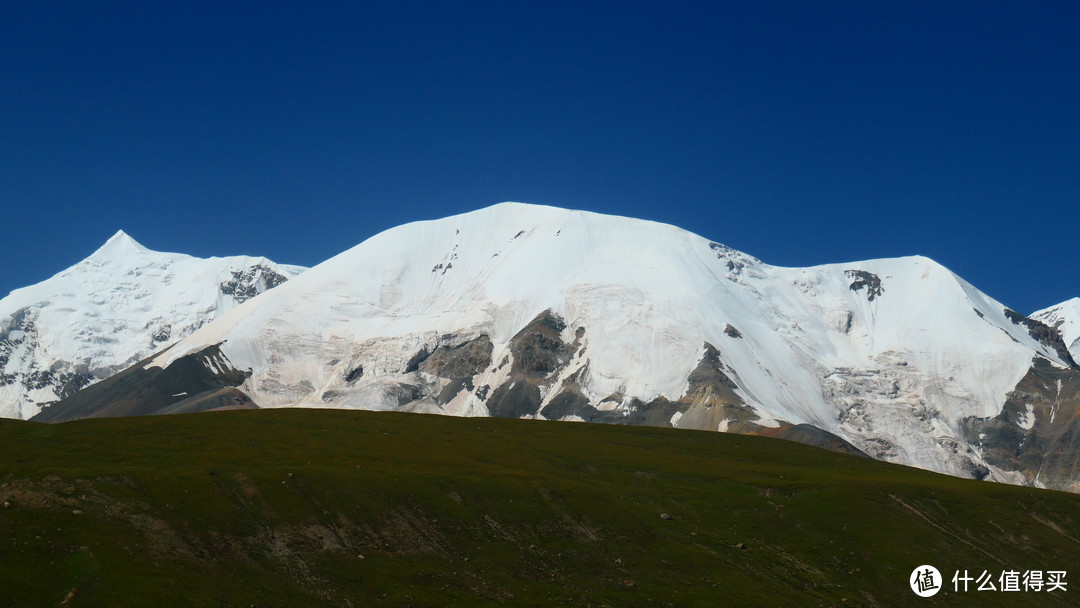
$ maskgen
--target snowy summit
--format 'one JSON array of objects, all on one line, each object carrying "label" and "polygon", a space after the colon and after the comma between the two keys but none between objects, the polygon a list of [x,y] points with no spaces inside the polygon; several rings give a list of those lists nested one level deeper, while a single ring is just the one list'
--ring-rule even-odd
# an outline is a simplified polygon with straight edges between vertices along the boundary
[{"label": "snowy summit", "polygon": [[264,258],[246,256],[202,259],[180,254],[152,252],[121,230],[83,261],[38,284],[13,291],[0,301],[0,417],[31,418],[46,404],[69,395],[124,368],[184,336],[242,302],[300,273],[302,268],[276,264]]},{"label": "snowy summit", "polygon": [[[214,380],[261,407],[337,407],[659,425],[787,437],[956,475],[1076,489],[1076,458],[1046,464],[1028,439],[1037,434],[1045,445],[1064,439],[1075,420],[1056,413],[1053,403],[1076,398],[1075,363],[1056,330],[1011,311],[933,260],[919,256],[799,268],[777,267],[676,227],[647,221],[534,205],[506,203],[440,220],[411,223],[385,231],[209,323],[142,367],[168,369],[183,361],[201,361],[207,371],[196,384]],[[221,401],[200,402],[195,388],[182,398],[147,389],[136,411],[195,411]],[[94,399],[118,398],[104,386],[79,398],[78,412],[91,412]],[[42,419],[61,419],[75,411],[62,403]],[[1038,391],[1060,385],[1057,396]]]}]

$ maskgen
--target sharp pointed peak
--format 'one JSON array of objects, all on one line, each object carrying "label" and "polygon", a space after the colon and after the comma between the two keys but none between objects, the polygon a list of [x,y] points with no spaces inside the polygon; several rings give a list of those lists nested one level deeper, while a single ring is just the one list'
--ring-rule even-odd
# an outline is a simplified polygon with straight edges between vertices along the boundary
[{"label": "sharp pointed peak", "polygon": [[122,230],[118,230],[100,247],[90,256],[96,258],[135,253],[147,253],[151,251],[143,246]]}]

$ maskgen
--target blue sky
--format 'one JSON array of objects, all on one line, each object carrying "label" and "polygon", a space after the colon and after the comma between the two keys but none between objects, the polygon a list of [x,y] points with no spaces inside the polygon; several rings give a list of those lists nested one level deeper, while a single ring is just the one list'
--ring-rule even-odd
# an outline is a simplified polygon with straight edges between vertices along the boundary
[{"label": "blue sky", "polygon": [[0,4],[0,294],[42,280],[89,254],[120,227],[150,248],[201,255],[262,254],[280,262],[312,265],[399,223],[450,215],[510,199],[667,221],[779,265],[803,265],[915,254],[930,255],[1005,304],[1027,313],[1080,294],[1076,235],[1080,211],[1080,4],[996,2],[465,2],[74,2],[17,0]]}]

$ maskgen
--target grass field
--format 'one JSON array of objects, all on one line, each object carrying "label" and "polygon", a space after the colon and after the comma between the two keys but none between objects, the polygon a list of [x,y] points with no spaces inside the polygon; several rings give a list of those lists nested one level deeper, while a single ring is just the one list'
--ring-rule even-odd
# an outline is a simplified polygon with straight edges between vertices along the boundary
[{"label": "grass field", "polygon": [[[1053,592],[952,592],[952,572],[1066,570],[1069,585],[1080,585],[1080,495],[963,480],[768,438],[652,428],[325,410],[257,410],[169,416],[89,420],[52,425],[0,420],[0,535],[0,606],[612,606],[1080,606],[1080,588]],[[908,587],[908,576],[920,564],[934,564],[946,577],[946,589],[931,599],[918,598]]]}]

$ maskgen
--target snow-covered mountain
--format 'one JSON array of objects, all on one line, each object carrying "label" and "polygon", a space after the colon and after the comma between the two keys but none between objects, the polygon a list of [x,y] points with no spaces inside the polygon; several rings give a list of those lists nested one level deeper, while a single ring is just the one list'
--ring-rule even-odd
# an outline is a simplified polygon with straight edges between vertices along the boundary
[{"label": "snow-covered mountain", "polygon": [[120,230],[87,259],[38,284],[13,291],[0,301],[0,417],[28,418],[38,413],[44,404],[63,398],[132,364],[184,336],[242,302],[301,273],[301,267],[279,265],[264,258],[248,256],[202,259],[185,255],[150,251]]},{"label": "snow-covered mountain", "polygon": [[1080,296],[1052,307],[1033,313],[1031,317],[1059,331],[1063,339],[1074,359],[1080,359]]},{"label": "snow-covered mountain", "polygon": [[652,222],[548,207],[506,203],[462,215],[401,226],[380,234],[227,313],[154,358],[44,411],[42,421],[107,414],[191,411],[249,399],[262,407],[337,407],[659,425],[779,436],[862,452],[877,458],[957,475],[1078,490],[1077,451],[1067,439],[1077,431],[1080,373],[1057,331],[1009,310],[931,259],[912,257],[798,268],[780,268],[678,228]]}]

